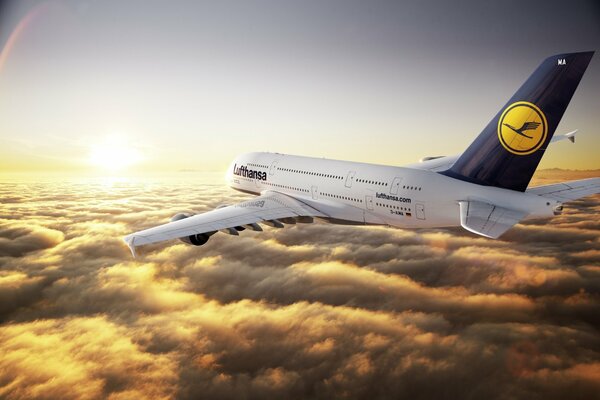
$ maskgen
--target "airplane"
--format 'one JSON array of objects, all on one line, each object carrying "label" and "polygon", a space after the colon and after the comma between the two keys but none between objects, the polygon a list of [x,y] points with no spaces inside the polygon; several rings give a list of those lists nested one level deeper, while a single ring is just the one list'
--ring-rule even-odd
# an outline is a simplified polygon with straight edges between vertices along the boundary
[{"label": "airplane", "polygon": [[549,143],[564,139],[574,142],[576,130],[554,138],[554,133],[594,53],[594,51],[555,55],[545,59],[462,154],[454,156],[426,157],[419,162],[401,167],[261,152],[242,154],[233,161],[227,171],[226,178],[232,189],[257,196],[237,204],[218,207],[211,211],[195,215],[183,213],[176,214],[170,222],[125,236],[124,240],[135,258],[136,247],[173,239],[197,246],[204,245],[217,231],[236,236],[243,230],[262,231],[261,224],[281,229],[285,224],[310,223],[316,218],[333,224],[360,225],[381,225],[402,228],[440,228],[460,226],[474,234],[496,239],[521,220],[551,217],[562,213],[563,203],[600,192],[600,177],[527,188],[529,183]]}]

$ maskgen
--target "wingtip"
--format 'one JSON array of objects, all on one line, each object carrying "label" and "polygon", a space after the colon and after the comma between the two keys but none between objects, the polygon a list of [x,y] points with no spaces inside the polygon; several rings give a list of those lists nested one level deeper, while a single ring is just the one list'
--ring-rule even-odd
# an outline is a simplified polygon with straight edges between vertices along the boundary
[{"label": "wingtip", "polygon": [[130,250],[133,258],[135,259],[136,257],[136,248],[134,243],[135,239],[135,236],[128,235],[123,238],[123,241],[126,243]]}]

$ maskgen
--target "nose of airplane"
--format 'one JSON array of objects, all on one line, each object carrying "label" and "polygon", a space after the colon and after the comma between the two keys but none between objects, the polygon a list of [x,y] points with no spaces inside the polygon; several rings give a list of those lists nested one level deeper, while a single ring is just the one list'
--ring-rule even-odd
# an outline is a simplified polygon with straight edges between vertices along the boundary
[{"label": "nose of airplane", "polygon": [[234,158],[228,167],[225,175],[225,179],[227,183],[230,187],[233,183],[234,175],[234,171],[237,164],[237,166],[241,165],[240,155],[239,157]]},{"label": "nose of airplane", "polygon": [[231,184],[233,177],[233,169],[235,164],[235,160],[231,162],[227,169],[225,176],[225,181],[228,183],[226,184]]}]

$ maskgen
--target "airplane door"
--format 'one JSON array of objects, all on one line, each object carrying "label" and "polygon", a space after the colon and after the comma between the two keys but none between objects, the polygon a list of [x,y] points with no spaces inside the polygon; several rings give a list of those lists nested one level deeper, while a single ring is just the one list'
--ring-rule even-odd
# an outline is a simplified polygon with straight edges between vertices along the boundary
[{"label": "airplane door", "polygon": [[425,216],[424,205],[420,203],[416,203],[415,205],[416,217],[418,219],[424,220],[426,219]]},{"label": "airplane door", "polygon": [[348,188],[352,187],[352,186],[356,173],[355,171],[350,171],[347,176],[346,182],[345,183],[345,187],[349,187]]},{"label": "airplane door", "polygon": [[366,195],[365,198],[365,202],[367,210],[373,210],[373,197],[368,195]]},{"label": "airplane door", "polygon": [[312,198],[315,200],[319,199],[318,198],[318,187],[316,186],[312,186],[311,188]]},{"label": "airplane door", "polygon": [[393,194],[398,194],[400,185],[402,181],[402,178],[400,177],[395,177],[390,188],[390,193]]},{"label": "airplane door", "polygon": [[273,161],[270,167],[269,171],[269,175],[274,175],[277,168],[277,165],[278,161],[276,160],[274,161]]}]

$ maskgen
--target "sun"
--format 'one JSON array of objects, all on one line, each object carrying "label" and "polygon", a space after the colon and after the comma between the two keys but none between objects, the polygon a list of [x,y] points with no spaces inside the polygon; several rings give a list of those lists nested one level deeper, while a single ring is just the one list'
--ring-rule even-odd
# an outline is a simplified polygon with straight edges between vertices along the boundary
[{"label": "sun", "polygon": [[140,152],[125,139],[125,137],[118,135],[113,135],[107,137],[101,142],[92,145],[90,149],[89,158],[89,163],[99,168],[113,172],[122,170],[141,161],[142,158]]}]

